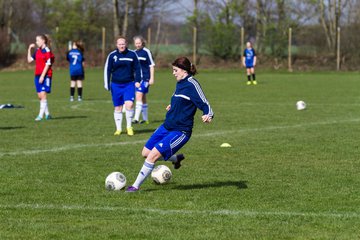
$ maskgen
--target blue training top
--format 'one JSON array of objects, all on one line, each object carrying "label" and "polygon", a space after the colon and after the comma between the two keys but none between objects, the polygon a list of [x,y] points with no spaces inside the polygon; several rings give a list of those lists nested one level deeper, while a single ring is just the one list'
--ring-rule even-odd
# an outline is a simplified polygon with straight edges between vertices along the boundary
[{"label": "blue training top", "polygon": [[176,89],[171,99],[171,109],[167,112],[165,121],[163,126],[168,130],[174,130],[183,132],[189,136],[191,135],[194,122],[194,116],[198,107],[202,111],[204,115],[215,116],[202,90],[200,85],[197,80],[190,75],[189,75],[181,80],[177,82]]},{"label": "blue training top", "polygon": [[110,81],[114,83],[126,83],[135,81],[136,82],[140,82],[142,79],[142,73],[139,62],[138,58],[135,52],[126,48],[125,51],[121,52],[117,49],[110,53],[107,58],[104,69],[104,85],[105,89],[110,90],[109,85],[110,87]]},{"label": "blue training top", "polygon": [[245,65],[248,66],[253,67],[254,63],[254,58],[256,55],[255,50],[252,48],[248,49],[247,47],[244,51],[244,55],[243,55],[245,58]]},{"label": "blue training top", "polygon": [[67,61],[69,61],[69,66],[70,76],[75,76],[84,75],[84,72],[83,63],[85,60],[82,53],[79,49],[71,49],[67,54]]},{"label": "blue training top", "polygon": [[144,47],[145,48],[139,49],[135,51],[138,56],[143,75],[143,80],[145,81],[149,81],[150,77],[150,67],[156,66],[155,65],[150,50]]}]

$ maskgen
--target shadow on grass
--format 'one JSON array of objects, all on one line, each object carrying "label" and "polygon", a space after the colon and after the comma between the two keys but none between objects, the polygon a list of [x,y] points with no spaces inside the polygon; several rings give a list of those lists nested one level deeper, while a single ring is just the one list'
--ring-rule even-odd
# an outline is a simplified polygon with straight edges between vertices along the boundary
[{"label": "shadow on grass", "polygon": [[0,127],[0,130],[12,130],[26,128],[23,126],[17,126],[13,127]]},{"label": "shadow on grass", "polygon": [[247,181],[216,181],[214,182],[205,183],[199,184],[181,185],[179,185],[172,187],[172,189],[183,190],[206,189],[204,188],[220,188],[224,187],[233,186],[237,187],[239,189],[246,189],[248,188],[247,183]]},{"label": "shadow on grass", "polygon": [[151,132],[151,133],[155,131],[157,129],[150,128],[152,129],[138,129],[134,128],[136,129],[134,130],[136,134],[147,133]]},{"label": "shadow on grass", "polygon": [[58,117],[52,117],[51,120],[56,120],[71,119],[83,119],[88,117],[86,116],[62,116]]},{"label": "shadow on grass", "polygon": [[[172,186],[168,185],[170,187],[166,189],[185,190],[206,189],[207,188],[219,188],[235,186],[236,187],[240,190],[241,189],[246,189],[248,188],[247,183],[247,181],[217,181],[213,182],[199,184],[181,185],[176,185]],[[149,188],[151,189],[146,189],[142,191],[151,192],[161,190],[161,188]]]}]

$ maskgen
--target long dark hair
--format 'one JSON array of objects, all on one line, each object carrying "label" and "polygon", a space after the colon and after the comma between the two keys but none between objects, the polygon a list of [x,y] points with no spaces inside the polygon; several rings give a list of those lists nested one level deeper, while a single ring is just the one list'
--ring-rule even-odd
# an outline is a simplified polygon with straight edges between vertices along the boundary
[{"label": "long dark hair", "polygon": [[83,42],[79,40],[78,41],[74,41],[74,43],[79,50],[83,53],[84,53],[84,49],[85,51],[83,44]]},{"label": "long dark hair", "polygon": [[197,75],[197,70],[194,64],[193,65],[187,57],[178,57],[171,65],[182,69],[186,71],[190,74],[194,76],[196,73]]}]

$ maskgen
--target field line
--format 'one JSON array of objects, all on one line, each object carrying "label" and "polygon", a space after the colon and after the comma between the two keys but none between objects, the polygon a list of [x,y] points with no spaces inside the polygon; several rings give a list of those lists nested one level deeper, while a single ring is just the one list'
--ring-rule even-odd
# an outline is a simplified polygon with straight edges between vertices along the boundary
[{"label": "field line", "polygon": [[0,205],[0,209],[18,209],[41,210],[48,210],[71,211],[111,211],[118,212],[116,211],[129,212],[142,212],[158,214],[165,215],[218,215],[223,216],[262,217],[300,217],[323,218],[360,218],[360,213],[352,212],[333,213],[331,212],[302,212],[280,211],[266,211],[244,210],[180,210],[168,209],[146,208],[132,208],[109,206],[96,206],[74,205],[32,204],[16,204],[12,205]]},{"label": "field line", "polygon": [[[249,128],[245,129],[217,131],[195,134],[194,133],[193,138],[202,137],[206,137],[222,135],[226,135],[246,133],[251,132],[276,130],[298,128],[310,127],[314,126],[336,124],[347,123],[360,122],[360,117],[355,119],[337,120],[333,120],[317,122],[300,124],[291,125],[275,126],[270,126],[258,128]],[[78,144],[64,145],[60,147],[56,147],[48,149],[43,149],[25,150],[9,152],[0,152],[0,158],[5,156],[24,155],[38,154],[43,153],[54,152],[58,152],[76,149],[92,147],[106,147],[127,145],[140,144],[144,144],[147,139],[142,140],[123,142],[104,143],[92,144]]]}]

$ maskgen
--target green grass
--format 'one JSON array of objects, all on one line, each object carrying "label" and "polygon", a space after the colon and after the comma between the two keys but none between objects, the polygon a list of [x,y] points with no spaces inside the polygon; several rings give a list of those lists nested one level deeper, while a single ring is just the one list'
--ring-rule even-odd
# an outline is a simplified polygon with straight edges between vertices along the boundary
[{"label": "green grass", "polygon": [[[201,71],[198,78],[215,112],[215,119],[211,125],[202,124],[198,113],[192,138],[182,151],[187,157],[181,170],[172,170],[173,178],[169,184],[161,186],[153,184],[148,178],[139,193],[109,192],[105,190],[104,181],[108,173],[121,170],[126,176],[129,184],[133,182],[143,162],[140,153],[144,143],[164,118],[165,108],[174,90],[175,82],[170,70],[160,70],[156,72],[156,85],[151,88],[149,96],[150,124],[135,126],[135,136],[114,137],[113,109],[109,93],[103,89],[102,71],[87,69],[83,103],[68,102],[68,73],[64,70],[55,71],[52,93],[49,98],[49,107],[54,119],[50,121],[34,122],[40,106],[33,88],[33,71],[9,72],[0,72],[0,103],[12,103],[25,108],[0,110],[0,239],[360,239],[360,233],[360,136],[359,132],[360,112],[359,77],[358,73],[285,73],[261,72],[257,74],[259,86],[246,86],[244,73],[235,71]],[[306,111],[296,111],[294,103],[299,100],[303,100],[309,105]],[[223,142],[231,143],[232,148],[219,148]]]}]

